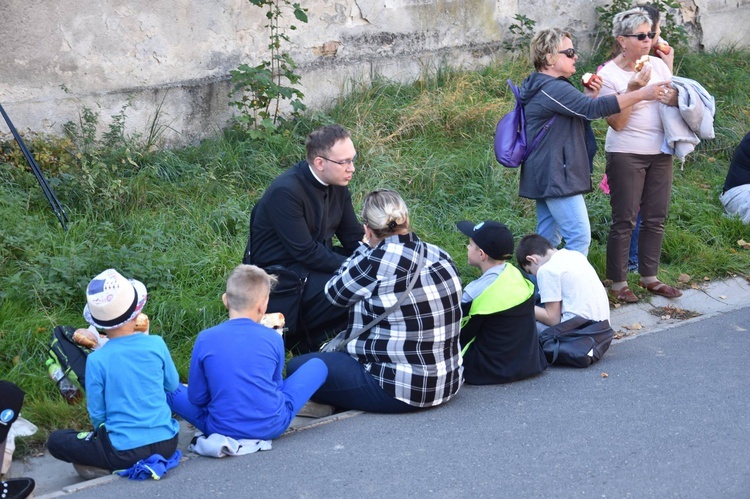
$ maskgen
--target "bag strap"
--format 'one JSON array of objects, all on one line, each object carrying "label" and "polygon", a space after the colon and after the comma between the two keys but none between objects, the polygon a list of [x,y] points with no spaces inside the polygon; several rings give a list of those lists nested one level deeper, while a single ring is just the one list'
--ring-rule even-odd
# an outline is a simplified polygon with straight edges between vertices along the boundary
[{"label": "bag strap", "polygon": [[552,355],[552,359],[550,363],[551,364],[555,364],[556,361],[559,354],[559,350],[560,342],[556,335],[551,342],[553,342]]},{"label": "bag strap", "polygon": [[415,272],[406,289],[395,303],[356,333],[351,335],[340,343],[336,351],[342,351],[346,345],[355,339],[359,338],[389,315],[399,307],[410,293],[414,287],[421,273],[426,259],[427,248],[425,243],[421,243],[421,252],[419,253],[420,257]]},{"label": "bag strap", "polygon": [[[532,142],[527,148],[526,152],[522,159],[523,162],[536,147],[550,129],[558,114],[555,114],[545,123]],[[513,93],[517,102],[521,103],[520,90],[518,87],[513,84],[512,80],[508,79],[507,82]],[[521,104],[521,109],[523,110],[521,118],[521,127],[525,130],[526,121],[525,116],[525,110]]]},{"label": "bag strap", "polygon": [[242,261],[243,264],[252,264],[252,230],[253,222],[257,205],[257,203],[251,211],[250,221],[249,226],[248,239]]},{"label": "bag strap", "polygon": [[523,158],[524,161],[535,148],[538,144],[543,138],[549,130],[557,117],[557,113],[545,123],[526,151],[526,153]]}]

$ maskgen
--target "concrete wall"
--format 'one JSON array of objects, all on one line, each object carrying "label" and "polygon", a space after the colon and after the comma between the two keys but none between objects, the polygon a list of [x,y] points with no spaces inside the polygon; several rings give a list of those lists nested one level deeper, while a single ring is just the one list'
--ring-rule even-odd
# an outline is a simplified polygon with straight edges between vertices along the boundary
[{"label": "concrete wall", "polygon": [[[188,143],[202,138],[227,124],[234,110],[228,106],[229,71],[244,62],[253,65],[268,57],[265,13],[245,0],[174,0],[170,2],[139,0],[3,0],[0,4],[0,100],[19,129],[59,135],[63,123],[76,120],[84,105],[99,112],[103,126],[127,103],[128,131],[145,134],[158,109],[160,124],[169,127],[163,136],[168,143]],[[324,107],[353,84],[369,82],[376,77],[407,81],[441,65],[474,67],[485,64],[498,54],[517,11],[537,21],[537,28],[558,25],[574,31],[578,46],[590,44],[596,21],[595,6],[607,1],[567,0],[310,0],[304,2],[310,21],[287,33],[293,40],[289,49],[299,68],[308,107]],[[695,45],[707,48],[730,44],[749,46],[750,0],[690,0],[681,2],[683,15],[696,37]],[[0,132],[8,131],[2,122]]]}]

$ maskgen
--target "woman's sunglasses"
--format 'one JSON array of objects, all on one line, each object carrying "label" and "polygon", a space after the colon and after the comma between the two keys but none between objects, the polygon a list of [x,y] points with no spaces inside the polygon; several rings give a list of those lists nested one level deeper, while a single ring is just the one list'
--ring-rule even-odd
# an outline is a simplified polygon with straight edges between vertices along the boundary
[{"label": "woman's sunglasses", "polygon": [[563,54],[572,59],[576,56],[576,52],[574,48],[569,48],[567,49],[562,51],[558,51],[559,54]]},{"label": "woman's sunglasses", "polygon": [[621,36],[628,37],[632,37],[637,38],[638,41],[642,41],[646,39],[647,37],[650,39],[654,39],[657,33],[653,32],[648,32],[650,33],[627,34]]}]

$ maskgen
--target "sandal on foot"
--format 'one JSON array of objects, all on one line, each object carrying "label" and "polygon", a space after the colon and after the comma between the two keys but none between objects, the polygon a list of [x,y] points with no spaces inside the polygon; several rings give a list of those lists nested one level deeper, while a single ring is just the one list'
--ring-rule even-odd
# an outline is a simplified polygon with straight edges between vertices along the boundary
[{"label": "sandal on foot", "polygon": [[615,301],[619,302],[630,303],[637,303],[640,299],[626,286],[618,290],[610,289],[609,288],[608,293],[609,297]]},{"label": "sandal on foot", "polygon": [[658,295],[668,298],[676,298],[682,296],[682,292],[675,288],[657,280],[653,282],[646,284],[639,281],[639,286],[643,287],[652,293]]}]

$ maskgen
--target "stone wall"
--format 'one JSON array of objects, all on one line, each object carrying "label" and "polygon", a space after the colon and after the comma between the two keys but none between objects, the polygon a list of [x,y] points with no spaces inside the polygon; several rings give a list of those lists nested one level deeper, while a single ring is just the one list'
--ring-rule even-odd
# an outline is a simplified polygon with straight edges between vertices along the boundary
[{"label": "stone wall", "polygon": [[[158,113],[160,125],[167,127],[163,137],[170,144],[189,143],[204,137],[226,125],[234,110],[228,106],[229,71],[244,62],[253,65],[268,57],[265,13],[245,0],[213,0],[160,2],[141,0],[122,2],[106,0],[4,0],[0,4],[0,41],[0,101],[19,129],[59,135],[65,122],[76,119],[85,106],[100,114],[102,127],[126,105],[128,132],[145,134]],[[352,85],[369,82],[377,76],[406,82],[442,65],[477,67],[502,54],[501,48],[514,15],[519,12],[538,22],[536,27],[561,26],[574,32],[577,46],[590,46],[597,21],[594,7],[608,2],[597,0],[311,0],[302,3],[308,9],[309,23],[296,23],[299,29],[287,32],[293,41],[289,51],[298,64],[308,107],[324,107]],[[724,45],[750,46],[747,24],[750,19],[750,0],[681,0],[681,12],[695,39],[694,46],[709,49]],[[0,132],[8,131],[2,122]]]}]

